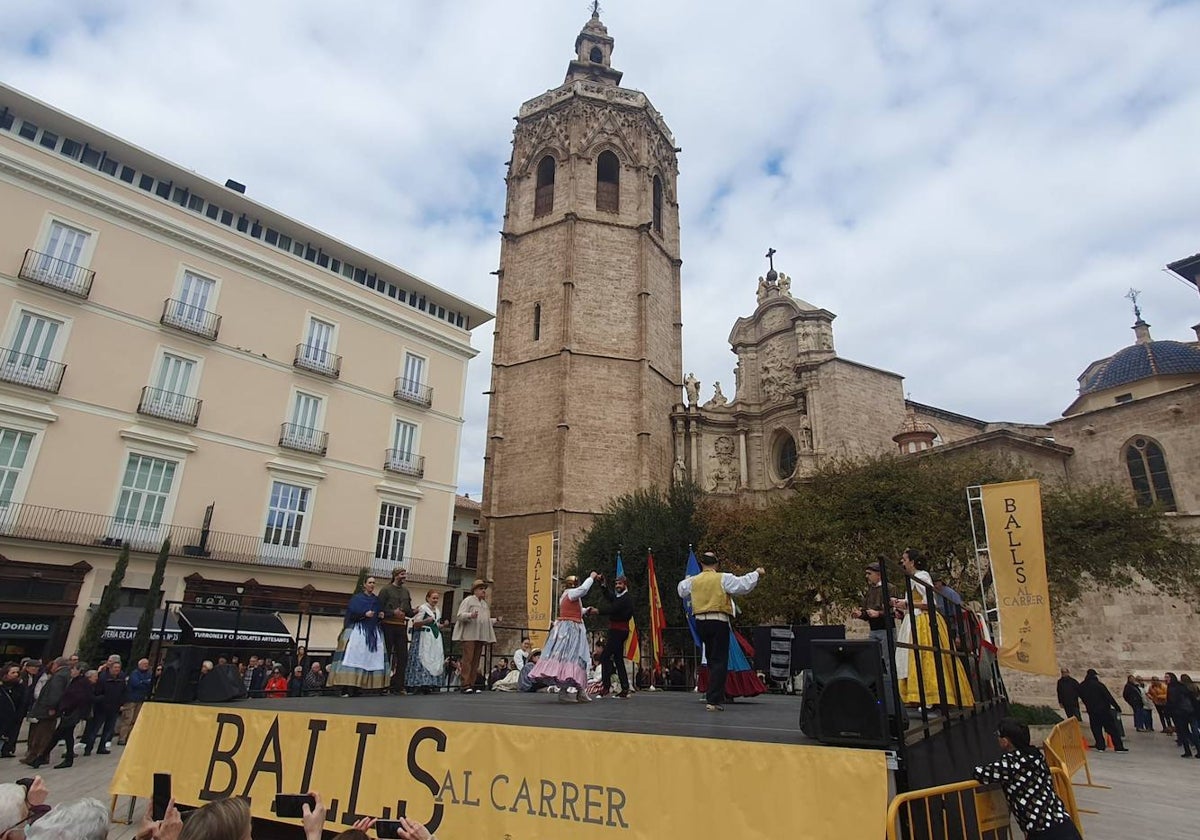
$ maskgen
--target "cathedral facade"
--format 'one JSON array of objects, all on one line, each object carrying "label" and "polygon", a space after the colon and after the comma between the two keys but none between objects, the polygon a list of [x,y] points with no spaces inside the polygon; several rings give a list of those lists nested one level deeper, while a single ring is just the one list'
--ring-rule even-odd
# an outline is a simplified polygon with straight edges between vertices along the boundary
[{"label": "cathedral facade", "polygon": [[[495,583],[495,612],[513,627],[527,622],[528,537],[554,530],[564,560],[608,500],[669,481],[693,481],[705,491],[736,503],[766,504],[831,460],[893,453],[910,458],[965,452],[1006,456],[1049,482],[1110,482],[1127,487],[1138,503],[1161,505],[1181,527],[1200,528],[1200,339],[1155,341],[1137,312],[1133,344],[1087,366],[1062,417],[1044,423],[990,422],[905,399],[902,375],[838,356],[831,312],[795,296],[790,278],[773,267],[746,290],[747,315],[736,320],[727,339],[736,359],[732,383],[703,385],[682,369],[676,147],[665,122],[643,93],[620,87],[621,73],[611,67],[613,41],[595,13],[579,35],[564,84],[522,105],[514,132],[501,256],[483,497],[487,574]],[[1164,607],[1156,592],[1089,605],[1101,621],[1073,638],[1080,654],[1112,656],[1092,662],[1105,673],[1152,662],[1173,666],[1200,658],[1200,635],[1185,621],[1166,635],[1142,639],[1145,616]],[[1097,633],[1108,639],[1137,639],[1137,645],[1096,646]],[[1179,619],[1194,615],[1187,603],[1171,602]]]}]

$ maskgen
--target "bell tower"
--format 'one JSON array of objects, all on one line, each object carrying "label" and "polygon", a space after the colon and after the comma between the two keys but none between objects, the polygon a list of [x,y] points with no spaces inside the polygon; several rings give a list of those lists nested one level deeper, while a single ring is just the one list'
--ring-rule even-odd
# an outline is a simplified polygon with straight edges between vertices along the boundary
[{"label": "bell tower", "polygon": [[682,388],[677,151],[673,136],[644,93],[619,86],[623,74],[611,66],[614,44],[595,9],[577,38],[563,84],[524,103],[516,117],[501,246],[483,496],[488,576],[495,581],[493,613],[518,626],[526,619],[527,543],[530,534],[557,530],[562,560],[571,560],[578,539],[610,498],[654,485],[669,486],[673,461],[670,415]]}]

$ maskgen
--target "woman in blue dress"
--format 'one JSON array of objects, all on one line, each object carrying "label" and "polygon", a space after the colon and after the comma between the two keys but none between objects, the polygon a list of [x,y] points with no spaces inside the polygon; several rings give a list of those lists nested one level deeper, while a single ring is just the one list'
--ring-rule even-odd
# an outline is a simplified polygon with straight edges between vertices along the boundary
[{"label": "woman in blue dress", "polygon": [[328,670],[327,686],[344,688],[353,693],[363,690],[381,690],[386,688],[388,680],[386,651],[380,624],[381,601],[375,593],[375,577],[367,577],[362,592],[352,596],[345,614],[344,627]]}]

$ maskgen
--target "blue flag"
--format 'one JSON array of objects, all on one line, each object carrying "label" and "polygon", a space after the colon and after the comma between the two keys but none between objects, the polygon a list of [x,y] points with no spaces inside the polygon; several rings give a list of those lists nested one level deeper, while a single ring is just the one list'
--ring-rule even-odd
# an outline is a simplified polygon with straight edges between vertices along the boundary
[{"label": "blue flag", "polygon": [[[694,614],[690,597],[685,597],[683,603],[687,622],[696,647],[701,649],[702,643],[696,630]],[[686,567],[685,576],[690,577],[699,574],[701,570],[693,548],[689,548],[689,555]]]},{"label": "blue flag", "polygon": [[[640,661],[639,639],[635,619],[631,617],[628,626],[628,634],[623,654],[624,658],[636,662]],[[622,556],[620,550],[618,550],[616,561],[616,577],[625,577]]]}]

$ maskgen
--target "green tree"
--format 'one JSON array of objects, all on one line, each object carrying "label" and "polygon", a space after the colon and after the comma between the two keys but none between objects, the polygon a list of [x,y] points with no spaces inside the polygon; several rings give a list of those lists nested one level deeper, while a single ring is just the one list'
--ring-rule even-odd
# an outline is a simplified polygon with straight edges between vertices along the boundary
[{"label": "green tree", "polygon": [[[945,573],[968,601],[980,593],[966,487],[1029,478],[1028,472],[1005,458],[975,456],[906,458],[884,457],[829,463],[788,498],[762,508],[717,506],[708,499],[704,504],[709,542],[741,572],[762,564],[769,573],[753,596],[742,600],[750,623],[793,621],[825,610],[825,620],[835,620],[862,595],[862,565],[880,554],[896,560],[905,547],[919,548],[928,556],[931,570]],[[1043,481],[1043,515],[1051,599],[1057,615],[1087,586],[1123,587],[1133,584],[1135,570],[1168,594],[1194,598],[1200,579],[1200,561],[1197,546],[1175,531],[1160,510],[1139,508],[1126,491],[1110,486],[1067,487]],[[898,563],[889,566],[889,580],[901,581]]]},{"label": "green tree", "polygon": [[78,653],[81,660],[93,665],[97,663],[102,655],[101,638],[108,626],[111,615],[117,606],[121,587],[128,565],[130,549],[128,542],[124,543],[107,585],[97,606],[92,609],[78,646]]},{"label": "green tree", "polygon": [[674,484],[668,489],[650,488],[612,499],[576,547],[575,559],[566,572],[582,576],[596,569],[610,580],[615,573],[617,551],[622,551],[624,569],[635,598],[635,621],[640,628],[649,628],[649,608],[646,554],[653,551],[658,582],[668,626],[677,627],[684,623],[682,605],[673,594],[675,585],[683,576],[689,549],[703,538],[697,514],[703,493],[693,484]]},{"label": "green tree", "polygon": [[130,665],[131,669],[141,659],[148,655],[153,627],[154,616],[162,597],[162,587],[166,567],[170,553],[170,539],[168,536],[163,542],[157,557],[145,604],[141,613],[133,642]]},{"label": "green tree", "polygon": [[1128,588],[1134,584],[1136,572],[1166,594],[1193,600],[1200,589],[1200,547],[1175,527],[1159,508],[1139,507],[1125,489],[1110,485],[1091,485],[1079,487],[1043,487],[1043,517],[1045,522],[1048,575],[1053,606],[1058,609],[1075,600],[1088,585],[1112,589]]}]

